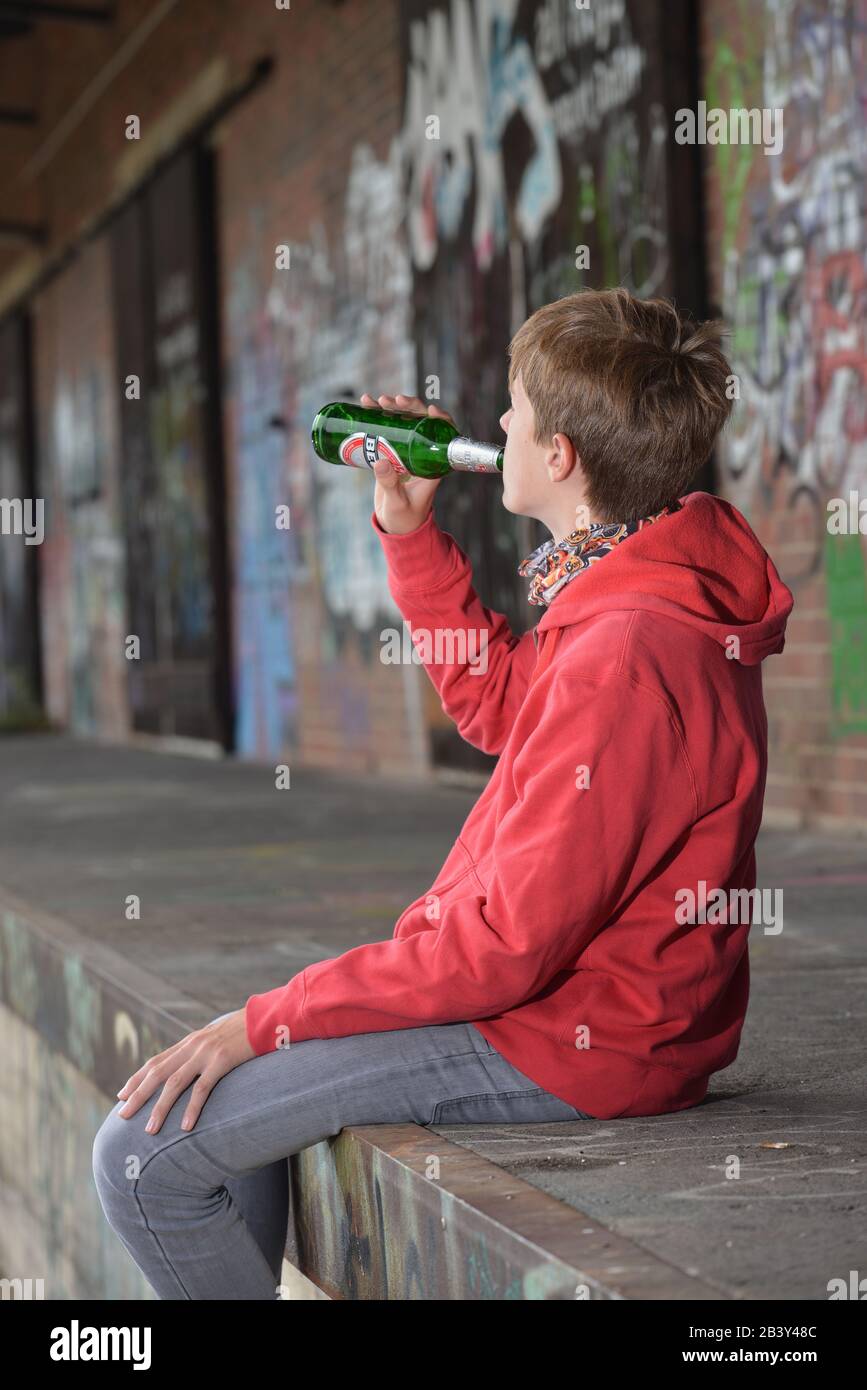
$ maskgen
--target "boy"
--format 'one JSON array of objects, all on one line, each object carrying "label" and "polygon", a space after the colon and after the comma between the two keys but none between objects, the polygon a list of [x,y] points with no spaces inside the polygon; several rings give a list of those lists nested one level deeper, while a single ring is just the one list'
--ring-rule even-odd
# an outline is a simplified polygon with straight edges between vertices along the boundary
[{"label": "boy", "polygon": [[[683,496],[727,419],[729,370],[715,325],[687,326],[672,306],[616,290],[570,295],[534,313],[512,341],[503,483],[506,509],[539,519],[552,535],[521,564],[532,604],[545,608],[537,627],[519,637],[474,594],[467,557],[432,518],[436,482],[399,476],[378,462],[372,520],[387,557],[391,592],[414,632],[464,631],[469,640],[426,669],[463,737],[500,759],[431,888],[403,911],[390,938],[315,964],[147,1061],[119,1093],[126,1103],[106,1119],[94,1144],[94,1173],[105,1213],[161,1298],[269,1298],[279,1274],[286,1220],[286,1156],[355,1124],[565,1120],[654,1115],[693,1107],[705,1096],[710,1076],[736,1058],[747,1002],[749,913],[738,910],[755,883],[754,841],[761,821],[767,754],[760,662],[781,649],[792,596],[739,511],[704,492]],[[380,395],[380,405],[426,413],[421,400]],[[141,1174],[129,1182],[124,1166],[130,1151],[141,1155]],[[140,1107],[162,1085],[146,1128]],[[459,659],[461,651],[484,654],[484,666]],[[207,1100],[205,1125],[193,1128]]]},{"label": "boy", "polygon": [[[393,940],[308,969],[301,1027],[333,1034],[469,1020],[491,1045],[544,1088],[597,1119],[651,1115],[692,1107],[705,1096],[710,1076],[736,1057],[748,998],[748,929],[743,892],[755,888],[754,844],[761,820],[766,771],[766,727],[760,662],[781,649],[792,596],[739,511],[704,492],[681,496],[709,454],[730,410],[729,372],[716,323],[690,328],[666,301],[641,302],[622,289],[571,295],[538,310],[512,341],[502,505],[543,522],[552,535],[520,568],[531,579],[529,600],[546,608],[537,627],[518,639],[474,594],[467,558],[432,519],[433,481],[402,478],[379,461],[373,519],[388,559],[390,591],[412,629],[466,629],[468,651],[485,651],[487,670],[432,662],[426,668],[462,736],[500,761],[431,889],[399,918]],[[247,1002],[250,1041],[261,1051],[287,1003],[279,990]],[[690,912],[688,904],[720,889],[741,911]],[[379,396],[381,406],[426,411],[422,401]]]}]

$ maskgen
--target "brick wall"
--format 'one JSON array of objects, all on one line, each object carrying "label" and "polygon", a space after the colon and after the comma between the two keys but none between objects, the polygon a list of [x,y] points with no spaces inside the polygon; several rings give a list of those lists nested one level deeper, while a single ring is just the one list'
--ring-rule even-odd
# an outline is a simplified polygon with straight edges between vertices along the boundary
[{"label": "brick wall", "polygon": [[[371,480],[321,464],[309,447],[309,423],[321,403],[367,390],[414,390],[435,375],[441,398],[469,432],[495,438],[505,401],[506,343],[535,305],[581,284],[616,277],[647,293],[673,289],[676,266],[669,213],[674,184],[657,140],[670,85],[661,45],[663,6],[604,0],[593,13],[571,15],[547,2],[519,9],[506,0],[488,6],[371,0],[272,7],[187,0],[147,32],[156,8],[121,3],[113,33],[40,28],[38,65],[49,74],[44,123],[50,130],[74,104],[74,93],[94,93],[52,157],[35,151],[51,251],[92,226],[96,219],[264,55],[274,64],[269,78],[210,131],[216,161],[222,355],[237,747],[241,755],[415,774],[430,766],[431,738],[454,759],[458,741],[420,669],[380,663],[380,633],[401,623],[388,591],[381,550],[370,526]],[[502,515],[490,480],[462,479],[441,490],[437,514],[470,553],[483,594],[522,627],[530,622],[516,565],[540,532]],[[70,718],[83,672],[55,634],[66,627],[59,543],[45,555],[50,709],[60,719]],[[39,362],[41,416],[57,415],[63,353],[76,351],[69,329],[54,368]],[[82,273],[71,265],[44,296],[69,302]],[[112,383],[104,406],[113,416],[122,365],[103,357],[98,375]],[[74,723],[103,728],[103,717],[85,690]],[[576,273],[573,245],[583,237],[592,249],[593,268]],[[290,534],[274,532],[274,508],[283,502],[292,510]],[[105,65],[123,43],[124,61],[106,82]],[[425,139],[430,113],[443,123],[439,142]],[[141,121],[141,139],[124,139],[129,116]],[[289,269],[274,265],[278,245],[290,248]]]},{"label": "brick wall", "polygon": [[[215,167],[233,672],[239,754],[275,760],[418,774],[448,732],[436,697],[417,667],[383,666],[379,633],[399,623],[370,521],[371,480],[316,461],[308,443],[313,412],[325,401],[365,390],[416,390],[436,376],[441,399],[469,432],[495,437],[504,405],[507,337],[537,305],[582,284],[620,282],[700,308],[703,287],[695,204],[684,149],[670,139],[669,107],[681,104],[694,47],[670,4],[600,0],[584,13],[550,0],[296,0],[291,9],[193,0],[165,9],[121,0],[116,29],[75,32],[46,24],[39,29],[38,64],[48,77],[34,171],[18,212],[43,215],[50,228],[49,252],[90,226],[265,56],[273,63],[270,75],[210,128]],[[825,531],[825,501],[864,484],[864,48],[855,0],[765,0],[760,6],[704,0],[702,11],[702,95],[721,104],[785,104],[788,141],[777,162],[755,149],[706,148],[708,291],[735,323],[734,353],[744,398],[720,457],[720,489],[745,511],[797,595],[784,656],[767,663],[772,762],[767,805],[771,816],[867,825],[863,540]],[[59,510],[42,559],[48,708],[62,722],[103,731],[123,730],[128,714],[116,636],[122,633],[122,554],[114,482],[118,364],[111,359],[110,302],[103,232],[36,298],[39,444]],[[470,553],[484,596],[522,628],[537,615],[526,612],[515,563],[541,535],[504,515],[484,478],[448,482],[437,498],[438,515]],[[106,489],[98,502],[64,499],[58,421],[96,409],[105,437],[90,447],[100,450]],[[51,158],[44,152],[44,131],[54,129],[82,91],[97,93]],[[587,242],[592,266],[587,274],[575,270],[576,243]],[[140,141],[126,141],[123,121],[132,113],[142,120]],[[104,81],[104,66],[125,41],[123,67]],[[275,506],[291,509],[288,534],[273,527]],[[441,120],[438,143],[422,137],[427,115]],[[290,267],[278,270],[277,246],[289,247]],[[24,96],[4,71],[10,101]]]},{"label": "brick wall", "polygon": [[[388,591],[384,561],[371,525],[371,478],[319,462],[310,449],[309,429],[316,410],[329,400],[355,397],[363,391],[415,391],[415,362],[411,338],[412,278],[402,232],[397,170],[390,144],[399,117],[400,81],[396,6],[380,3],[295,11],[268,24],[267,45],[275,60],[274,76],[219,126],[217,137],[230,532],[232,537],[237,733],[240,754],[267,757],[290,746],[299,760],[347,768],[418,772],[427,764],[419,671],[384,666],[379,659],[381,628],[401,623]],[[274,536],[274,510],[281,502],[291,506],[291,537]],[[289,267],[275,267],[280,246],[288,248]]]},{"label": "brick wall", "polygon": [[773,820],[824,825],[867,825],[867,595],[864,536],[829,534],[827,505],[830,498],[867,497],[867,226],[864,213],[867,154],[863,109],[867,83],[867,15],[855,0],[769,0],[751,6],[711,0],[703,7],[703,93],[710,107],[783,109],[783,153],[769,157],[757,146],[708,146],[709,273],[713,294],[733,327],[732,350],[742,394],[721,453],[720,490],[745,512],[796,595],[785,652],[764,666],[772,755],[765,814]]},{"label": "brick wall", "polygon": [[[289,743],[303,760],[415,772],[428,761],[428,737],[450,763],[466,757],[427,682],[412,668],[383,668],[378,659],[380,630],[398,624],[378,543],[370,528],[371,480],[330,469],[311,455],[308,426],[321,403],[364,391],[432,389],[469,434],[497,439],[504,408],[509,336],[538,304],[586,284],[622,281],[645,294],[674,291],[688,304],[701,280],[688,208],[670,217],[692,156],[659,138],[686,64],[673,56],[665,38],[672,5],[607,0],[581,15],[547,2],[518,8],[507,0],[481,6],[413,1],[293,10],[292,23],[269,21],[260,35],[276,59],[274,76],[218,129],[224,358],[233,560],[239,751],[264,756]],[[542,532],[503,513],[490,478],[452,480],[437,494],[437,516],[469,552],[480,591],[522,631],[532,621],[516,565]],[[272,516],[280,500],[291,503],[294,533],[290,545],[274,545]],[[576,268],[576,242],[590,247],[590,269]],[[290,247],[290,269],[274,269],[277,245]],[[431,117],[441,122],[437,140],[426,138]]]}]

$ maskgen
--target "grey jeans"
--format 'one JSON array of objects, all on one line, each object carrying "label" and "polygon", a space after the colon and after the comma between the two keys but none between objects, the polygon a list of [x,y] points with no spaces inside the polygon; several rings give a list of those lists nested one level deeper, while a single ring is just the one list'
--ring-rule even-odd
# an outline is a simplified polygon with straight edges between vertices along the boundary
[{"label": "grey jeans", "polygon": [[144,1131],[159,1091],[127,1119],[120,1117],[120,1100],[98,1130],[93,1147],[93,1173],[105,1217],[161,1300],[276,1300],[288,1223],[288,1156],[337,1134],[346,1126],[414,1122],[420,1124],[538,1123],[591,1118],[535,1084],[500,1055],[470,1023],[459,1023],[304,1041],[249,1060],[222,1077],[208,1097],[192,1131],[181,1131],[180,1125],[192,1086],[180,1095],[155,1136]]}]

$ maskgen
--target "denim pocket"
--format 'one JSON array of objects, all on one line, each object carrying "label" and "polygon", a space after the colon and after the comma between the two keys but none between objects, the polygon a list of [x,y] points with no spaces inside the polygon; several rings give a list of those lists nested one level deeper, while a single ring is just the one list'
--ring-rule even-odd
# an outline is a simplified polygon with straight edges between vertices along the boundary
[{"label": "denim pocket", "polygon": [[534,1123],[566,1121],[584,1117],[575,1108],[539,1087],[528,1089],[460,1096],[439,1102],[435,1107],[429,1125]]},{"label": "denim pocket", "polygon": [[475,1025],[475,1024],[469,1021],[466,1025],[471,1041],[475,1049],[484,1055],[497,1054],[497,1050]]}]

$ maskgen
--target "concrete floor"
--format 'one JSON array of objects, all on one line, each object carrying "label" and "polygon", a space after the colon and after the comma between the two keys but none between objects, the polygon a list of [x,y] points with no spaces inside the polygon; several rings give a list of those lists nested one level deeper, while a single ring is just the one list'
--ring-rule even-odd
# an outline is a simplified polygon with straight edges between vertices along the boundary
[{"label": "concrete floor", "polygon": [[[35,907],[54,914],[208,1006],[215,1013],[240,1007],[249,993],[277,986],[309,964],[369,940],[388,938],[405,903],[428,887],[478,791],[292,771],[292,790],[276,791],[272,768],[114,748],[48,734],[0,740],[0,885]],[[707,1101],[689,1112],[652,1118],[542,1126],[441,1128],[438,1132],[479,1152],[731,1297],[827,1300],[828,1280],[867,1274],[867,913],[867,842],[768,832],[760,841],[760,885],[784,890],[785,927],[777,937],[753,930],[751,1001],[739,1058],[713,1079]],[[125,898],[135,892],[141,899],[141,921],[125,920]],[[740,1178],[725,1176],[733,1155],[740,1160]]]}]

